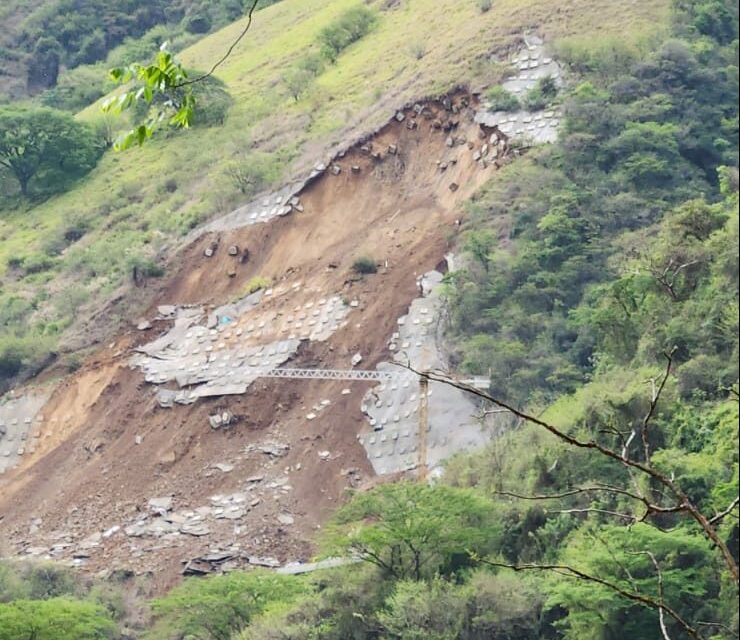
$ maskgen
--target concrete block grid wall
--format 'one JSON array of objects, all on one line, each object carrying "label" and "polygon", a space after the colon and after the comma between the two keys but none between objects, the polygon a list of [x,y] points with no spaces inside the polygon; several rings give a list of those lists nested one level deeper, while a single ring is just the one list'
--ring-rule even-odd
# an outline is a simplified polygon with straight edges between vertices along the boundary
[{"label": "concrete block grid wall", "polygon": [[15,396],[11,391],[0,403],[0,474],[17,466],[25,455],[34,453],[42,435],[42,431],[45,426],[44,417],[40,412],[48,397],[48,393],[38,390],[31,391],[27,390],[23,395]]},{"label": "concrete block grid wall", "polygon": [[[398,332],[392,336],[390,346],[394,353],[393,363],[380,363],[377,369],[397,372],[395,379],[376,386],[365,395],[361,409],[367,417],[370,430],[357,436],[377,474],[386,474],[415,469],[419,461],[419,376],[410,371],[404,373],[403,364],[417,371],[446,369],[447,363],[437,343],[437,332],[442,312],[441,288],[442,274],[433,270],[420,279],[422,295],[411,303],[408,314],[398,319]],[[455,453],[483,446],[491,437],[493,429],[478,417],[480,413],[477,402],[462,391],[439,382],[431,381],[428,388],[427,467],[432,474],[440,474],[442,462]]]},{"label": "concrete block grid wall", "polygon": [[[476,115],[476,121],[490,127],[496,127],[508,137],[523,143],[537,144],[555,142],[557,135],[561,115],[557,107],[534,111],[523,109],[511,112],[498,111],[490,113],[489,104],[484,102],[481,109]],[[504,61],[509,63],[515,71],[501,86],[521,99],[536,86],[537,82],[542,78],[551,77],[558,86],[562,86],[562,70],[557,61],[547,56],[543,45],[543,41],[535,36],[529,36],[525,38],[525,45]]]},{"label": "concrete block grid wall", "polygon": [[178,389],[162,388],[158,391],[159,404],[167,408],[175,403],[189,404],[202,397],[245,393],[250,384],[263,372],[281,366],[295,354],[302,340],[324,341],[345,324],[350,307],[337,296],[328,296],[319,291],[304,290],[300,282],[291,286],[257,292],[234,304],[224,306],[207,315],[202,308],[176,308],[174,326],[164,335],[152,342],[139,348],[139,353],[131,359],[131,365],[143,371],[147,382],[159,385],[176,382]]}]

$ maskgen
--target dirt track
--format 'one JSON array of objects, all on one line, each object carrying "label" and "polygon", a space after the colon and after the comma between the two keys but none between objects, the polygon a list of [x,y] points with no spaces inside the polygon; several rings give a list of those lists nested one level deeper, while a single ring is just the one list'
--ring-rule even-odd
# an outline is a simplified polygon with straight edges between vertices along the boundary
[{"label": "dirt track", "polygon": [[[178,509],[208,504],[209,496],[242,490],[249,476],[265,476],[252,493],[255,504],[241,522],[222,521],[207,537],[180,535],[172,539],[129,538],[119,531],[92,547],[84,567],[92,571],[123,567],[152,572],[160,589],[178,578],[182,562],[213,547],[237,546],[247,553],[287,560],[309,560],[316,530],[332,512],[348,486],[374,482],[372,469],[356,437],[365,424],[359,401],[370,383],[285,380],[259,380],[244,395],[202,400],[193,405],[162,409],[141,373],[127,366],[132,345],[152,340],[169,325],[160,320],[149,331],[132,331],[116,337],[72,376],[62,382],[43,411],[48,426],[36,454],[0,480],[0,539],[6,542],[0,552],[18,554],[31,547],[48,547],[59,541],[71,541],[59,556],[67,560],[85,536],[131,521],[152,497],[172,496]],[[405,121],[393,120],[377,134],[334,160],[342,169],[338,176],[328,171],[299,194],[304,211],[218,235],[205,235],[171,259],[167,284],[157,297],[156,304],[222,304],[242,296],[247,282],[254,276],[268,277],[275,287],[302,282],[302,293],[269,301],[278,314],[304,302],[302,295],[314,291],[358,301],[345,324],[325,342],[304,343],[292,364],[309,367],[348,368],[353,353],[363,353],[363,367],[369,368],[387,356],[387,340],[417,292],[416,277],[438,265],[455,235],[461,205],[496,167],[483,167],[473,157],[485,142],[469,108],[454,114],[433,101],[422,116],[407,108]],[[227,409],[240,419],[232,429],[215,431],[209,428],[208,414]],[[291,447],[283,458],[245,450],[246,446],[274,440]],[[350,267],[359,256],[371,256],[379,266],[378,273],[357,278]],[[225,249],[232,245],[250,249],[248,262],[237,262]],[[305,415],[323,401],[331,402],[310,422]],[[212,258],[204,257],[204,249],[217,239],[220,247]],[[290,513],[295,521],[286,525],[276,519],[279,513]],[[459,122],[450,132],[436,126],[451,120]],[[227,473],[212,467],[219,462],[234,466]],[[318,454],[329,451],[328,461]]]}]

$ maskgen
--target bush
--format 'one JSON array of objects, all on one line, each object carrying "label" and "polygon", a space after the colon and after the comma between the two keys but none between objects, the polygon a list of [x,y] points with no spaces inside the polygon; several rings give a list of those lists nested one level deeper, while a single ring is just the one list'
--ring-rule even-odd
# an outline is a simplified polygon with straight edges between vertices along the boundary
[{"label": "bush", "polygon": [[66,72],[61,76],[57,85],[43,93],[40,97],[41,103],[45,106],[66,111],[77,112],[99,99],[112,89],[111,83],[105,80],[106,75],[99,66],[83,66]]},{"label": "bush", "polygon": [[225,174],[240,193],[250,198],[267,187],[279,178],[280,170],[280,164],[278,158],[264,153],[254,153],[233,161],[225,168]]},{"label": "bush", "polygon": [[375,24],[377,19],[375,12],[363,5],[359,5],[346,11],[333,23],[322,30],[319,36],[322,54],[331,62],[335,62],[342,51],[368,33]]},{"label": "bush", "polygon": [[37,640],[101,640],[105,638],[113,638],[115,634],[115,626],[100,606],[95,603],[65,598],[55,598],[47,600],[20,600],[5,604],[0,604],[0,637],[9,640],[20,640],[26,638],[33,638]]},{"label": "bush", "polygon": [[267,278],[263,276],[254,276],[249,280],[245,286],[244,291],[244,295],[248,295],[254,293],[259,290],[269,288],[272,282]]},{"label": "bush", "polygon": [[527,109],[531,111],[539,110],[544,108],[551,103],[558,93],[558,89],[554,79],[550,75],[539,80],[536,86],[530,90],[524,99],[524,104]]},{"label": "bush", "polygon": [[164,597],[153,602],[152,607],[155,617],[155,624],[145,637],[158,640],[168,640],[178,638],[229,638],[246,626],[254,615],[262,611],[271,603],[280,601],[288,602],[300,594],[306,587],[292,576],[284,576],[265,571],[254,570],[246,573],[238,572],[204,578],[188,578]]},{"label": "bush", "polygon": [[492,112],[501,111],[515,111],[521,108],[519,100],[515,95],[500,86],[494,86],[488,90],[487,94],[486,94],[489,104],[488,110]]},{"label": "bush", "polygon": [[372,274],[377,272],[377,266],[375,262],[372,258],[368,257],[360,257],[353,262],[352,269],[355,273],[362,274]]},{"label": "bush", "polygon": [[489,11],[491,9],[492,5],[492,1],[490,0],[478,0],[477,4],[478,8],[481,13],[485,13]]}]

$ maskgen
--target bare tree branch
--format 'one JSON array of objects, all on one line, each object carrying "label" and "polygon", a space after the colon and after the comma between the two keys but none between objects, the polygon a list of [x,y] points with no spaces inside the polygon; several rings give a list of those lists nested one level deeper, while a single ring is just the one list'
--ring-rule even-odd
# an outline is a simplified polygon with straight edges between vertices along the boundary
[{"label": "bare tree branch", "polygon": [[710,519],[709,520],[710,524],[714,525],[720,522],[736,508],[740,502],[740,497],[736,497],[727,508]]},{"label": "bare tree branch", "polygon": [[607,515],[611,515],[629,521],[634,524],[638,521],[638,518],[633,514],[620,513],[615,511],[597,508],[574,508],[570,509],[548,510],[544,511],[551,513],[573,514],[596,513]]},{"label": "bare tree branch", "polygon": [[217,68],[222,65],[231,54],[235,48],[248,32],[252,24],[253,19],[253,15],[260,0],[253,0],[247,14],[247,22],[245,26],[223,56],[213,64],[209,71],[199,76],[189,80],[184,81],[174,87],[176,89],[197,83],[213,75]]},{"label": "bare tree branch", "polygon": [[[582,440],[543,420],[527,413],[477,388],[449,377],[445,372],[431,371],[419,372],[409,364],[395,363],[400,366],[434,381],[448,385],[489,401],[501,408],[506,409],[521,419],[541,427],[559,439],[577,448],[596,451],[609,458],[645,474],[666,488],[676,499],[682,510],[689,514],[694,519],[721,554],[737,590],[740,577],[737,563],[729,548],[709,520],[698,508],[684,491],[677,485],[673,479],[650,465],[649,461],[639,462],[631,459],[593,440]],[[655,401],[657,405],[660,393]],[[662,384],[658,392],[664,388]]]},{"label": "bare tree branch", "polygon": [[696,640],[702,640],[702,635],[692,626],[676,611],[668,605],[649,596],[629,591],[607,580],[591,575],[567,565],[549,564],[534,564],[516,565],[474,557],[473,559],[481,563],[489,566],[509,569],[516,572],[523,571],[553,571],[565,576],[579,579],[601,585],[617,593],[623,597],[648,608],[661,612],[670,617],[683,628],[688,635]]},{"label": "bare tree branch", "polygon": [[671,640],[665,623],[664,606],[664,596],[663,577],[658,563],[653,553],[649,551],[644,552],[649,556],[655,568],[658,578],[659,602],[661,606],[658,610],[659,614],[659,621],[660,627],[664,640]]},{"label": "bare tree branch", "polygon": [[671,372],[673,356],[677,349],[675,345],[669,353],[664,353],[667,363],[665,371],[659,387],[656,391],[654,379],[651,380],[652,385],[651,400],[649,409],[642,422],[641,431],[645,463],[650,464],[650,457],[649,434],[648,432],[650,420],[652,419],[660,397],[664,389]]}]

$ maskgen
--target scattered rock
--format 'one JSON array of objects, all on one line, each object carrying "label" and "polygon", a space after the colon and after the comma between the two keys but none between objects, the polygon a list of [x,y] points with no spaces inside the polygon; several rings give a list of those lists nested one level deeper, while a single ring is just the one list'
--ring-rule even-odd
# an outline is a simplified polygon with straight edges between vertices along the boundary
[{"label": "scattered rock", "polygon": [[178,308],[174,305],[159,305],[157,308],[159,316],[165,319],[175,317]]},{"label": "scattered rock", "polygon": [[141,331],[145,331],[148,330],[152,328],[152,323],[144,319],[143,319],[139,321],[137,325],[137,329]]},{"label": "scattered rock", "polygon": [[182,525],[179,529],[179,531],[185,534],[194,536],[198,537],[207,535],[211,532],[208,526],[202,523],[190,523]]},{"label": "scattered rock", "polygon": [[396,155],[398,150],[397,145],[393,144],[389,144],[387,149],[388,153],[392,155]]},{"label": "scattered rock", "polygon": [[143,437],[140,435],[136,435],[134,441],[136,445],[140,445],[143,441]]},{"label": "scattered rock", "polygon": [[331,455],[329,451],[324,450],[324,451],[317,452],[320,459],[325,461],[330,459]]},{"label": "scattered rock", "polygon": [[90,549],[99,546],[102,539],[102,535],[100,532],[96,532],[91,534],[84,539],[79,543],[79,549]]},{"label": "scattered rock", "polygon": [[245,482],[248,483],[258,483],[264,480],[264,476],[262,475],[254,475],[256,476],[251,476],[246,479]]},{"label": "scattered rock", "polygon": [[349,395],[351,392],[352,391],[348,388],[343,388],[341,392],[342,395]]},{"label": "scattered rock", "polygon": [[315,413],[311,412],[306,415],[306,419],[310,421],[310,420],[314,420],[317,417]]},{"label": "scattered rock", "polygon": [[335,164],[331,166],[331,174],[335,176],[340,175],[341,171],[341,166]]},{"label": "scattered rock", "polygon": [[236,269],[232,268],[230,268],[227,272],[228,277],[230,278],[234,278],[237,274],[237,273]]},{"label": "scattered rock", "polygon": [[280,524],[286,525],[290,525],[294,524],[294,517],[287,513],[278,514],[277,519]]},{"label": "scattered rock", "polygon": [[228,411],[224,411],[224,412],[217,414],[209,416],[209,424],[212,429],[217,429],[228,426],[234,421],[234,417],[232,413]]},{"label": "scattered rock", "polygon": [[[255,451],[274,457],[282,457],[286,455],[290,448],[290,445],[286,443],[269,442],[258,445],[249,445],[244,451],[248,453]],[[255,476],[252,478],[247,480],[247,482],[254,481],[254,482],[263,480],[263,476]]]},{"label": "scattered rock", "polygon": [[160,497],[158,498],[150,498],[148,502],[148,506],[152,512],[162,515],[166,514],[167,512],[171,510],[173,501],[172,497]]},{"label": "scattered rock", "polygon": [[450,136],[448,136],[445,142],[446,146],[451,147],[455,146],[454,145],[454,141],[452,137]]},{"label": "scattered rock", "polygon": [[353,367],[356,366],[362,362],[363,358],[361,354],[357,353],[352,356],[351,360],[351,364]]},{"label": "scattered rock", "polygon": [[233,256],[237,256],[239,253],[239,247],[236,245],[231,245],[228,249],[228,255]]},{"label": "scattered rock", "polygon": [[396,121],[401,122],[403,122],[405,118],[405,116],[402,111],[398,111],[395,116]]},{"label": "scattered rock", "polygon": [[280,566],[280,562],[276,559],[272,557],[267,557],[249,556],[247,562],[251,565],[264,567],[271,568],[276,568]]},{"label": "scattered rock", "polygon": [[104,532],[103,531],[102,537],[106,539],[110,537],[119,531],[122,528],[118,525],[114,525],[108,529]]},{"label": "scattered rock", "polygon": [[234,467],[234,465],[227,463],[217,463],[213,465],[212,466],[222,472],[227,473],[233,471]]},{"label": "scattered rock", "polygon": [[452,182],[449,186],[450,191],[455,192],[459,187],[458,183]]},{"label": "scattered rock", "polygon": [[352,165],[351,170],[352,173],[355,174],[359,174],[361,170],[359,166],[357,165]]}]

